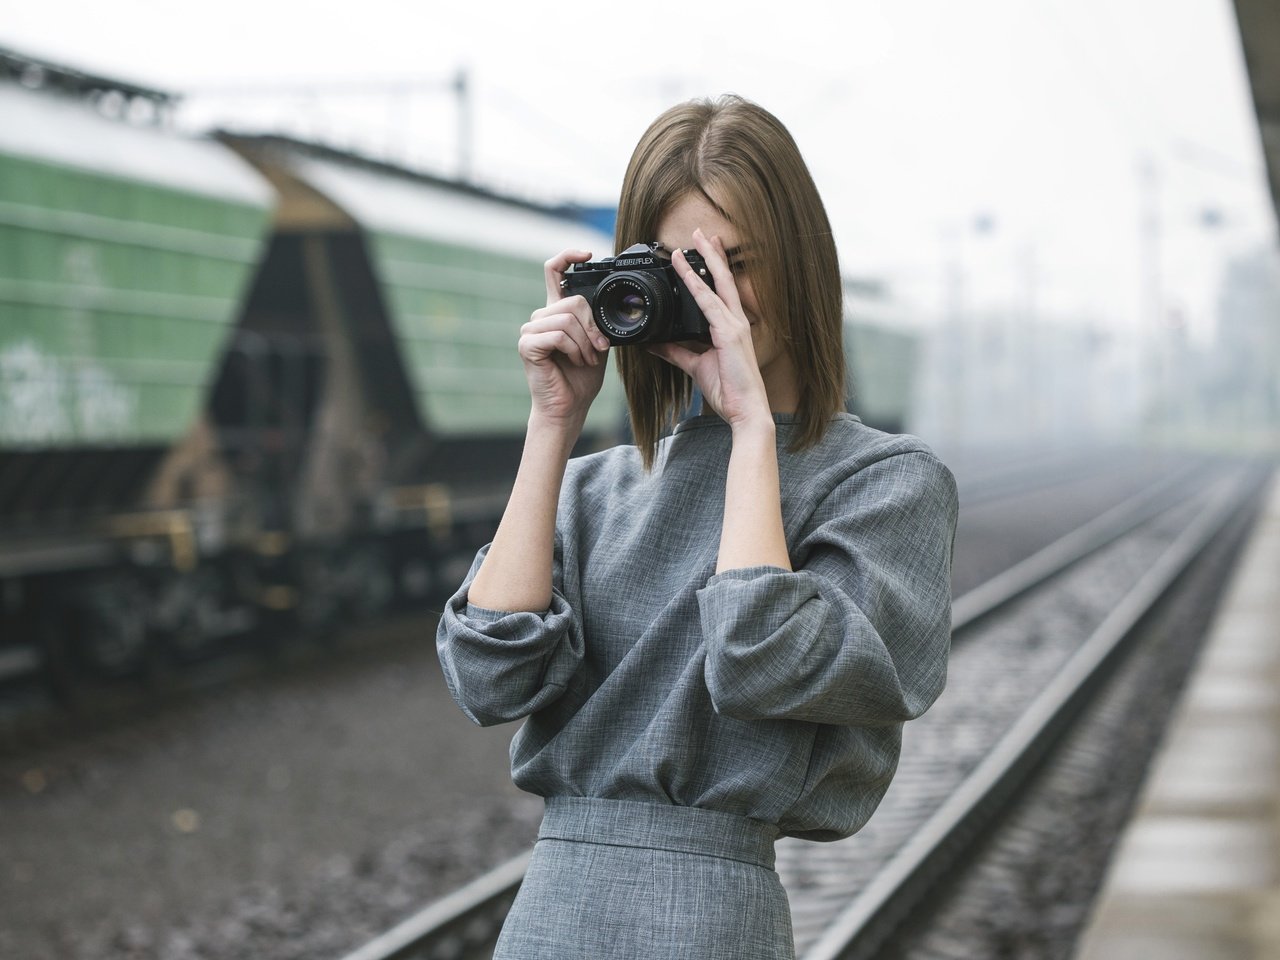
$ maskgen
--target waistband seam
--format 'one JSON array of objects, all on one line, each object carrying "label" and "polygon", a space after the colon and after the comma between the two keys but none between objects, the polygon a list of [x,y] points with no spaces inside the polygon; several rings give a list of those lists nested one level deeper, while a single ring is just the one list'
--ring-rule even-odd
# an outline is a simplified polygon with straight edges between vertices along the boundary
[{"label": "waistband seam", "polygon": [[743,815],[705,808],[641,801],[583,797],[554,796],[546,798],[546,809],[537,839],[552,839],[624,848],[660,850],[774,868],[776,858],[774,844],[780,833],[777,825]]},{"label": "waistband seam", "polygon": [[550,840],[610,847],[651,850],[695,856],[700,856],[774,869],[758,859],[749,859],[708,851],[675,846],[665,846],[654,843],[628,843],[577,836],[562,836],[551,833],[540,833],[535,841]]}]

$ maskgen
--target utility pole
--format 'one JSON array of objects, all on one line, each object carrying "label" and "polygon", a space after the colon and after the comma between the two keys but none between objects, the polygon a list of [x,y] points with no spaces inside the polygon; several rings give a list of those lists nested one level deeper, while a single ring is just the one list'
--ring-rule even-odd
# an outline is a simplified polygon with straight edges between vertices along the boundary
[{"label": "utility pole", "polygon": [[1044,375],[1050,372],[1042,369],[1041,357],[1045,346],[1039,340],[1050,333],[1038,329],[1037,317],[1038,269],[1036,242],[1033,235],[1027,238],[1018,250],[1015,269],[1021,280],[1023,301],[1021,322],[1017,324],[1014,343],[1020,343],[1024,349],[1023,358],[1024,368],[1019,379],[1026,386],[1027,418],[1020,426],[1026,436],[1042,437],[1047,433],[1046,413],[1046,389],[1052,378]]},{"label": "utility pole", "polygon": [[1147,151],[1139,157],[1138,170],[1141,208],[1139,229],[1141,298],[1137,370],[1141,417],[1149,423],[1160,413],[1166,399],[1163,372],[1165,365],[1164,310],[1163,281],[1161,267],[1162,227],[1158,168],[1154,157]]},{"label": "utility pole", "polygon": [[453,90],[456,100],[457,122],[457,143],[458,157],[457,178],[461,181],[470,182],[472,175],[473,106],[471,96],[469,72],[465,67],[458,70],[453,85]]},{"label": "utility pole", "polygon": [[965,432],[966,384],[970,336],[964,322],[964,305],[965,285],[963,239],[964,225],[946,224],[940,229],[943,275],[944,316],[947,333],[943,340],[950,348],[947,360],[945,428],[948,442],[956,447],[962,446]]}]

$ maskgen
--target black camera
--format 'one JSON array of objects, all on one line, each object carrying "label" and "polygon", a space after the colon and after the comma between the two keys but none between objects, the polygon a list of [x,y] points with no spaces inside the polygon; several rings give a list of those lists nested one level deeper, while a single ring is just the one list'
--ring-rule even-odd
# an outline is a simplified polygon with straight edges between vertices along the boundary
[{"label": "black camera", "polygon": [[[567,295],[582,294],[591,306],[596,324],[613,345],[691,340],[711,341],[709,327],[706,319],[659,243],[632,245],[618,256],[573,265],[565,274],[560,287]],[[685,250],[684,254],[690,266],[707,285],[714,289],[713,279],[703,257],[695,250]]]}]

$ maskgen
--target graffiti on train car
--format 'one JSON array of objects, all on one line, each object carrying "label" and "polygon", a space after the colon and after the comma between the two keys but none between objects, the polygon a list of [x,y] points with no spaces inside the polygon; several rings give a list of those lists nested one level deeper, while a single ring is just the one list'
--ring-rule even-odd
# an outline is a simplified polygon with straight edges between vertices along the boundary
[{"label": "graffiti on train car", "polygon": [[74,441],[108,442],[122,436],[134,421],[137,405],[136,392],[99,365],[87,360],[68,361],[45,352],[33,341],[24,340],[0,347],[0,442],[14,445]]}]

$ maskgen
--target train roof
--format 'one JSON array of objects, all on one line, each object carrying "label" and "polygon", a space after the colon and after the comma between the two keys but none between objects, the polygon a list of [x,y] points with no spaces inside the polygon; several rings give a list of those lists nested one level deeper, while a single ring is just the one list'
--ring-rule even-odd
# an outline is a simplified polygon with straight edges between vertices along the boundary
[{"label": "train roof", "polygon": [[[110,91],[102,85],[58,83],[28,87],[31,75],[14,72],[11,54],[0,76],[0,153],[91,171],[107,176],[147,183],[264,208],[274,203],[272,188],[249,165],[211,139],[184,135],[155,122],[143,123],[106,115],[99,106]],[[130,85],[123,84],[116,90],[127,102]]]},{"label": "train roof", "polygon": [[169,107],[182,98],[176,93],[114,77],[98,74],[65,64],[45,59],[0,45],[0,78],[11,80],[28,87],[37,87],[73,96],[92,98],[110,93],[119,95],[130,100],[139,99],[146,100],[158,108]]},{"label": "train roof", "polygon": [[217,135],[238,148],[288,170],[291,174],[331,200],[366,229],[433,240],[447,244],[529,259],[535,252],[543,259],[565,248],[587,246],[596,257],[606,255],[612,248],[612,237],[571,212],[492,192],[476,185],[442,178],[317,144],[279,135],[246,135],[220,130]]}]

